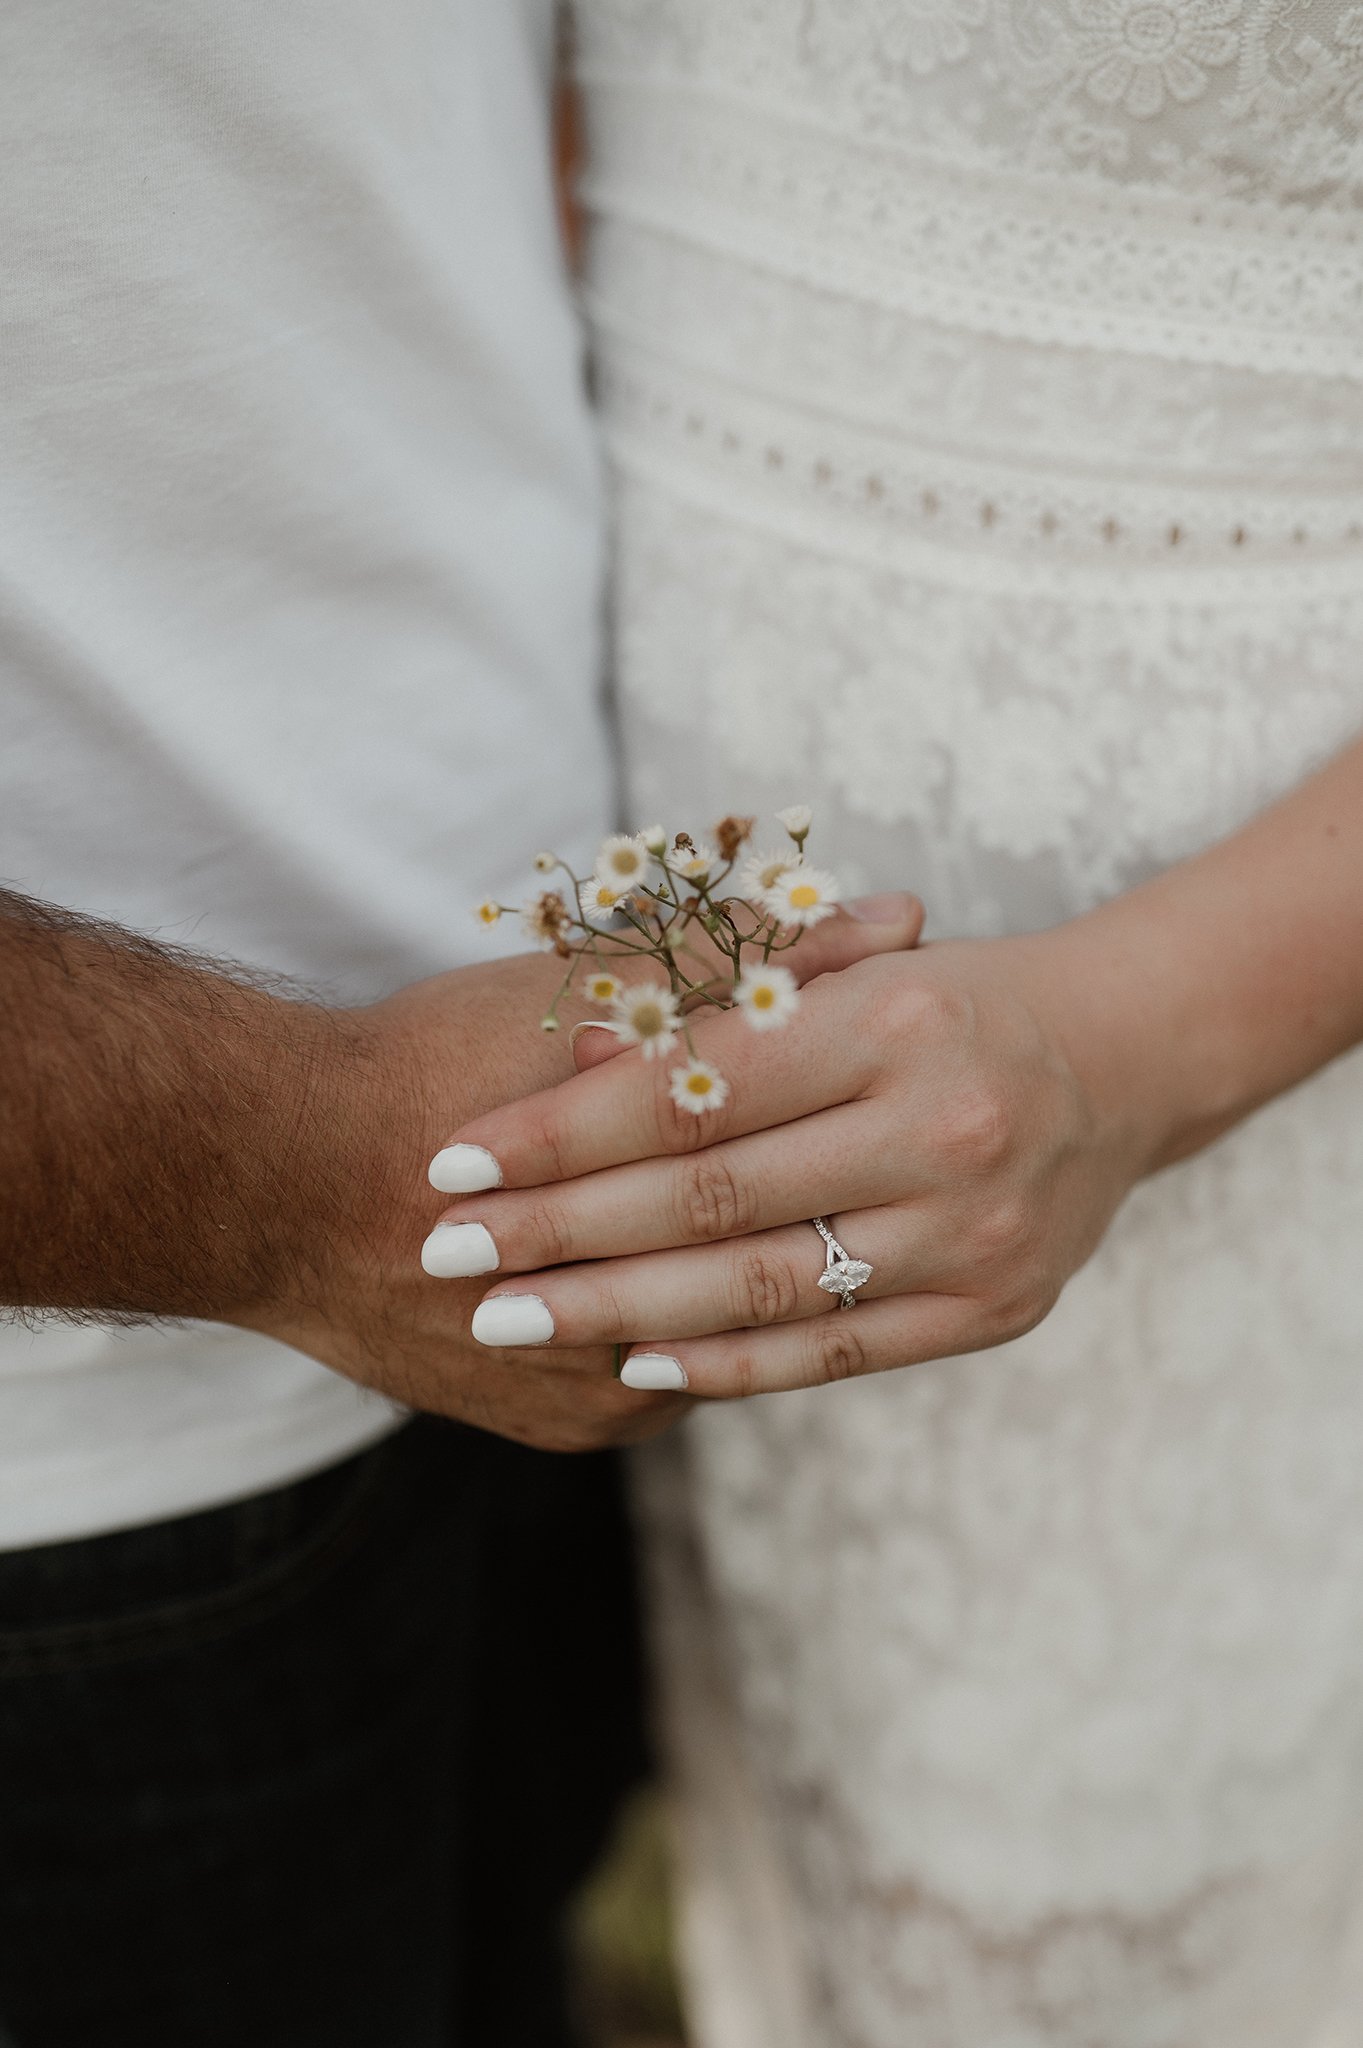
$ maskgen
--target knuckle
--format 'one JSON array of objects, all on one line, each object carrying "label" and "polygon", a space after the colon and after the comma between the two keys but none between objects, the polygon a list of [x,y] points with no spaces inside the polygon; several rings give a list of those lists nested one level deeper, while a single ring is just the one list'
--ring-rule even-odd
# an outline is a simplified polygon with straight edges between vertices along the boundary
[{"label": "knuckle", "polygon": [[1059,1291],[1037,1278],[1032,1278],[998,1297],[991,1306],[989,1317],[993,1343],[1009,1342],[1026,1335],[1040,1324],[1054,1307]]},{"label": "knuckle", "polygon": [[739,1180],[721,1153],[704,1152],[687,1161],[681,1172],[677,1200],[679,1223],[689,1241],[702,1241],[738,1235],[751,1227],[756,1202],[751,1188]]},{"label": "knuckle", "polygon": [[728,1362],[727,1382],[723,1398],[742,1399],[750,1398],[761,1391],[761,1377],[755,1352],[741,1346],[732,1353]]},{"label": "knuckle", "polygon": [[[583,1326],[583,1341],[615,1343],[624,1340],[629,1311],[603,1269],[593,1272],[593,1294],[588,1317],[578,1317]],[[638,1322],[637,1308],[631,1320]]]},{"label": "knuckle", "polygon": [[854,1325],[856,1316],[854,1311],[839,1311],[836,1315],[821,1319],[813,1325],[814,1359],[817,1379],[825,1383],[846,1380],[863,1374],[867,1369],[868,1361],[865,1345]]},{"label": "knuckle", "polygon": [[981,1173],[999,1168],[1010,1154],[1013,1133],[1010,1108],[1000,1092],[979,1084],[957,1094],[940,1117],[935,1134],[936,1150],[954,1167]]},{"label": "knuckle", "polygon": [[1026,1203],[1012,1196],[1001,1198],[990,1205],[976,1218],[973,1231],[975,1253],[980,1261],[989,1265],[1012,1264],[1025,1254],[1031,1238],[1031,1220]]},{"label": "knuckle", "polygon": [[697,1116],[674,1101],[668,1088],[664,1086],[659,1089],[655,1104],[656,1146],[663,1153],[696,1153],[713,1144],[725,1134],[728,1111],[724,1108],[707,1111],[704,1116]]},{"label": "knuckle", "polygon": [[555,1266],[567,1262],[573,1254],[571,1232],[566,1218],[554,1200],[541,1197],[528,1200],[509,1236],[516,1251],[535,1266]]},{"label": "knuckle", "polygon": [[959,1022],[959,1001],[953,994],[935,983],[917,977],[902,977],[888,988],[878,991],[875,1003],[875,1013],[882,1032],[891,1039],[910,1037],[919,1040],[948,1036],[955,1031]]},{"label": "knuckle", "polygon": [[569,1177],[565,1137],[555,1113],[548,1109],[525,1106],[520,1111],[521,1129],[513,1129],[514,1138],[530,1157],[542,1157],[548,1159],[552,1178],[563,1181]]},{"label": "knuckle", "polygon": [[733,1278],[733,1310],[740,1325],[758,1325],[788,1320],[796,1311],[798,1287],[793,1273],[783,1261],[762,1250],[754,1249],[738,1255]]}]

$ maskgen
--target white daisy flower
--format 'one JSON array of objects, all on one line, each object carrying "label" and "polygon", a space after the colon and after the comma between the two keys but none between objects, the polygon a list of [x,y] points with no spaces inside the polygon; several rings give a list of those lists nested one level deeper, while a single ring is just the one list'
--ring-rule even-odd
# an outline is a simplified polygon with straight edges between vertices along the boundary
[{"label": "white daisy flower", "polygon": [[661,824],[656,824],[646,828],[637,835],[649,852],[656,857],[664,855],[667,849],[668,841],[666,832]]},{"label": "white daisy flower", "polygon": [[840,899],[840,892],[835,878],[830,873],[800,865],[785,872],[762,896],[763,906],[785,926],[810,927],[830,915]]},{"label": "white daisy flower", "polygon": [[734,990],[734,1003],[743,1010],[752,1029],[766,1031],[784,1026],[799,1006],[799,993],[795,975],[782,965],[766,964],[746,968]]},{"label": "white daisy flower", "polygon": [[582,884],[579,890],[579,905],[583,921],[594,929],[606,929],[612,926],[623,901],[622,893],[593,877]]},{"label": "white daisy flower", "polygon": [[599,849],[593,870],[598,881],[622,895],[632,889],[643,886],[650,880],[654,862],[642,836],[614,835],[605,840]]},{"label": "white daisy flower", "polygon": [[478,905],[473,913],[479,923],[488,927],[495,925],[503,914],[502,906],[488,898]]},{"label": "white daisy flower", "polygon": [[609,1006],[622,993],[623,985],[615,975],[605,970],[596,970],[588,978],[585,985],[585,993],[591,1001],[603,1006]]},{"label": "white daisy flower", "polygon": [[674,1069],[669,1082],[672,1099],[680,1107],[696,1115],[722,1107],[729,1095],[729,1084],[712,1065],[697,1059],[693,1059]]},{"label": "white daisy flower", "polygon": [[639,1045],[645,1059],[666,1055],[680,1026],[677,998],[668,988],[646,983],[623,988],[612,1002],[616,1032],[626,1043]]},{"label": "white daisy flower", "polygon": [[675,873],[692,883],[703,883],[718,864],[718,855],[714,850],[703,844],[673,857],[669,864]]},{"label": "white daisy flower", "polygon": [[812,822],[812,812],[809,806],[797,805],[788,807],[776,813],[776,820],[798,844],[802,844],[810,829]]},{"label": "white daisy flower", "polygon": [[737,886],[740,895],[755,900],[764,896],[767,891],[774,887],[789,870],[802,864],[800,853],[786,849],[778,852],[756,852],[748,857],[738,877]]},{"label": "white daisy flower", "polygon": [[553,871],[558,865],[557,857],[550,851],[541,851],[534,856],[533,866],[537,872],[546,873]]}]

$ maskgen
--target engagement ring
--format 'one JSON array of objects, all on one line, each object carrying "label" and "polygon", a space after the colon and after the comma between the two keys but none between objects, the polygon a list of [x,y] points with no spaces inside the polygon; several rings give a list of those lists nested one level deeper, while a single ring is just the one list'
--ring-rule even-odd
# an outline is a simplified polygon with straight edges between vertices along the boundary
[{"label": "engagement ring", "polygon": [[873,1268],[869,1263],[851,1257],[834,1236],[823,1218],[816,1216],[811,1220],[826,1246],[826,1266],[818,1281],[820,1288],[838,1297],[840,1308],[849,1309],[855,1306],[855,1291],[866,1284],[872,1276]]}]

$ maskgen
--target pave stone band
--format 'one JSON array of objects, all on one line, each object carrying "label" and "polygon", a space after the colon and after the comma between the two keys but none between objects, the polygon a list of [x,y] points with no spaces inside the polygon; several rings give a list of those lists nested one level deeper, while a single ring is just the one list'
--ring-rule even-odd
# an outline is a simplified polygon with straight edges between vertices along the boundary
[{"label": "pave stone band", "polygon": [[840,1308],[849,1309],[855,1306],[855,1291],[866,1284],[872,1276],[873,1268],[869,1263],[851,1257],[834,1236],[824,1218],[816,1216],[811,1221],[824,1242],[826,1250],[825,1270],[818,1280],[819,1287],[838,1297]]}]

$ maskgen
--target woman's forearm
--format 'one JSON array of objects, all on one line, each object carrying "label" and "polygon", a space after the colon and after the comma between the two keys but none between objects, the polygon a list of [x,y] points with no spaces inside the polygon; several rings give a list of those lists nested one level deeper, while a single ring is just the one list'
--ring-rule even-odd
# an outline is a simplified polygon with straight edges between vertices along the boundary
[{"label": "woman's forearm", "polygon": [[1114,1112],[1142,1118],[1152,1169],[1185,1156],[1363,1039],[1363,744],[1362,739],[1233,836],[1046,937],[1046,950],[1060,972],[1070,1015],[1056,1020],[1077,1061]]}]

